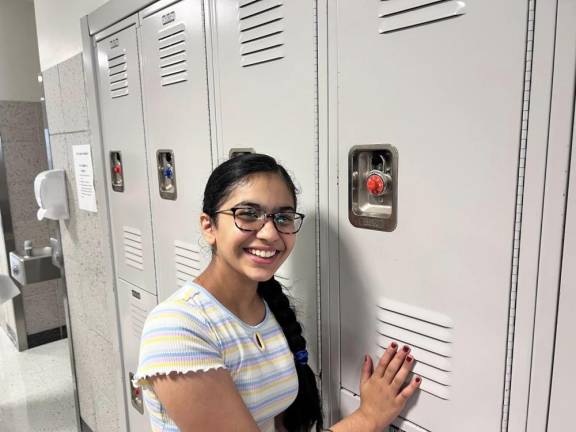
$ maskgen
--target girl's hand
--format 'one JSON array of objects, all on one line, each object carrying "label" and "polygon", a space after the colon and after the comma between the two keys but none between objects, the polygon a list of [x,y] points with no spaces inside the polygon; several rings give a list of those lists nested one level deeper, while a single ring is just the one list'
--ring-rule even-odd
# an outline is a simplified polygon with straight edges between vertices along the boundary
[{"label": "girl's hand", "polygon": [[421,382],[421,377],[415,377],[409,384],[404,385],[413,365],[414,359],[410,354],[410,349],[407,345],[398,350],[398,343],[392,342],[382,356],[374,369],[371,357],[367,355],[363,365],[360,386],[361,405],[356,414],[362,417],[372,431],[384,431],[400,413],[408,400],[415,393]]}]

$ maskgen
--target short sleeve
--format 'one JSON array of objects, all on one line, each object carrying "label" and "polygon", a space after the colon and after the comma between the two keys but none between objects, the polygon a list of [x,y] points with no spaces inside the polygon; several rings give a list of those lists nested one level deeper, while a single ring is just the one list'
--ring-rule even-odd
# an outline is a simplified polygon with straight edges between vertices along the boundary
[{"label": "short sleeve", "polygon": [[222,353],[217,340],[210,326],[201,313],[201,307],[182,301],[175,301],[158,305],[147,317],[142,334],[140,348],[138,369],[133,381],[136,386],[147,386],[149,378],[158,375],[164,375],[174,372],[184,373],[211,370],[209,369],[225,368]]}]

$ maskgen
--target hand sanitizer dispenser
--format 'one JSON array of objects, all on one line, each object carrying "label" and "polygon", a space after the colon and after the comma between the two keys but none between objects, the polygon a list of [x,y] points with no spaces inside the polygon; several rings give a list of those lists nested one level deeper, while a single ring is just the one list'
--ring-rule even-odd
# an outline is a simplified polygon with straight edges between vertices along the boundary
[{"label": "hand sanitizer dispenser", "polygon": [[38,221],[46,218],[55,220],[68,219],[69,215],[65,177],[65,171],[61,169],[54,169],[41,172],[36,177],[34,183],[35,197],[40,208],[37,213]]}]

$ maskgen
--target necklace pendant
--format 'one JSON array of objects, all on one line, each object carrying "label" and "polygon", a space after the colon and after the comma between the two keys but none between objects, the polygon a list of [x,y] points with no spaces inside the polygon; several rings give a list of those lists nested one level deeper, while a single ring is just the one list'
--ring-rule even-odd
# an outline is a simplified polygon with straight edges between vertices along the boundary
[{"label": "necklace pendant", "polygon": [[264,341],[262,337],[259,332],[255,332],[254,337],[255,342],[259,350],[263,352],[265,351],[265,346]]}]

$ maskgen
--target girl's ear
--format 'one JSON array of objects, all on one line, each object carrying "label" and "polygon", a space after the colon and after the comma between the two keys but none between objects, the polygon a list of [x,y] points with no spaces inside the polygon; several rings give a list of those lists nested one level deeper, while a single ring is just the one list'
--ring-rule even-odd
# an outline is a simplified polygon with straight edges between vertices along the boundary
[{"label": "girl's ear", "polygon": [[213,220],[205,213],[200,214],[200,229],[203,236],[206,241],[210,246],[214,247],[216,242],[215,232],[215,228]]}]

